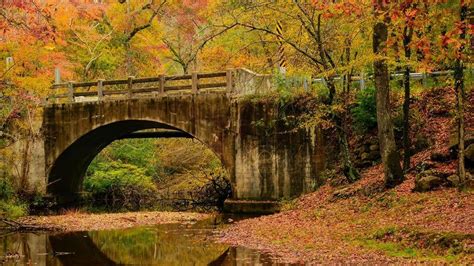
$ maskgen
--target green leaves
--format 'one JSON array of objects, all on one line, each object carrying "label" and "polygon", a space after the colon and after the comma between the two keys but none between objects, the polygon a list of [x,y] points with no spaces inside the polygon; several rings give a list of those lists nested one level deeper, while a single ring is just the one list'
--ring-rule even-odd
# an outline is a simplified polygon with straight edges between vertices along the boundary
[{"label": "green leaves", "polygon": [[146,139],[137,139],[135,140],[127,140],[117,141],[113,143],[102,152],[91,164],[88,170],[88,174],[90,175],[101,169],[100,164],[113,163],[120,163],[132,165],[143,170],[145,175],[150,176],[156,180],[158,174],[156,169],[157,161],[158,161],[156,148],[154,140]]},{"label": "green leaves", "polygon": [[0,176],[0,200],[8,200],[14,197],[15,193],[14,189],[11,183],[5,178],[1,178]]},{"label": "green leaves", "polygon": [[375,89],[376,88],[370,87],[366,89],[359,92],[356,98],[356,105],[351,111],[353,119],[354,128],[358,131],[362,133],[369,131],[377,126],[376,106]]},{"label": "green leaves", "polygon": [[84,182],[84,188],[86,192],[89,192],[92,198],[95,203],[104,204],[108,207],[115,208],[124,208],[133,210],[137,210],[144,206],[150,206],[153,204],[157,191],[151,177],[145,174],[145,171],[136,166],[117,162],[103,163],[98,163],[97,168]]}]

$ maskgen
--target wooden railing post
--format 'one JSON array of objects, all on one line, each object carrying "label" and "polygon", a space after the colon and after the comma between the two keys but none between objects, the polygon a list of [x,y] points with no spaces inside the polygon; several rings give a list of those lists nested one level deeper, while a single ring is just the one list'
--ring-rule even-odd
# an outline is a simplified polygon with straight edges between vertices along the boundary
[{"label": "wooden railing post", "polygon": [[193,72],[192,75],[192,92],[193,94],[197,94],[198,92],[198,74],[197,72]]},{"label": "wooden railing post", "polygon": [[233,70],[231,69],[227,69],[226,72],[226,85],[227,93],[232,93],[233,89]]},{"label": "wooden railing post", "polygon": [[54,71],[54,84],[58,84],[61,83],[61,77],[60,70],[57,66]]},{"label": "wooden railing post", "polygon": [[160,76],[159,74],[160,81],[159,86],[160,90],[159,93],[163,95],[165,92],[165,75],[161,74]]},{"label": "wooden railing post", "polygon": [[360,75],[360,82],[359,80],[360,86],[360,90],[365,90],[366,87],[365,82],[365,76],[364,72],[361,72]]},{"label": "wooden railing post", "polygon": [[133,82],[134,76],[129,76],[128,79],[128,98],[132,98],[133,94]]},{"label": "wooden railing post", "polygon": [[103,100],[104,93],[103,92],[103,83],[104,79],[99,79],[98,82],[97,86],[98,96],[98,100],[99,102]]},{"label": "wooden railing post", "polygon": [[73,83],[74,82],[70,81],[68,83],[68,101],[70,102],[74,102],[74,90]]}]

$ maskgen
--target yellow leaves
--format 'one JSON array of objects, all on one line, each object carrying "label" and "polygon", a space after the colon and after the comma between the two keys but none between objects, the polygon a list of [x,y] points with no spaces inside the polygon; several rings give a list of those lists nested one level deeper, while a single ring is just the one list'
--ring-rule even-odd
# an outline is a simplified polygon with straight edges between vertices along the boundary
[{"label": "yellow leaves", "polygon": [[47,44],[49,45],[44,46],[44,50],[45,49],[49,51],[52,51],[56,49],[57,48],[53,45],[51,44]]}]

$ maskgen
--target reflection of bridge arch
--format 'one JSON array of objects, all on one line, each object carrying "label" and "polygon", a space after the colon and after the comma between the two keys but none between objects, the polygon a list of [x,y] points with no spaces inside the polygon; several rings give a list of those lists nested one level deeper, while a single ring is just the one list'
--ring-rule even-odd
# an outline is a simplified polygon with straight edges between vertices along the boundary
[{"label": "reflection of bridge arch", "polygon": [[76,232],[74,233],[51,235],[50,234],[49,239],[53,253],[64,252],[71,253],[73,254],[57,256],[58,260],[64,265],[116,265],[116,263],[100,250],[90,238],[86,232]]}]

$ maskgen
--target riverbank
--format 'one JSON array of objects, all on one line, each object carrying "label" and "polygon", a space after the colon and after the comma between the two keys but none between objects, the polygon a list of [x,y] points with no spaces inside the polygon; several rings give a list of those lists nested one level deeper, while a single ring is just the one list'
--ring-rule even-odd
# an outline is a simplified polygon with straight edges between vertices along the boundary
[{"label": "riverbank", "polygon": [[[405,182],[395,189],[385,191],[376,189],[381,184],[380,166],[376,166],[364,172],[364,178],[348,188],[342,190],[326,185],[316,192],[301,198],[290,207],[291,209],[274,215],[241,221],[223,231],[218,241],[235,246],[242,246],[267,252],[281,258],[282,262],[341,263],[391,263],[442,262],[468,264],[474,263],[474,192],[460,192],[454,188],[422,193],[411,192],[414,185],[414,176],[410,175]],[[371,191],[366,188],[375,189]]]},{"label": "riverbank", "polygon": [[[449,106],[454,106],[453,94],[449,87],[427,91],[413,104],[412,109],[418,111],[420,121],[425,121],[415,133],[426,140],[426,145],[411,157],[411,167],[403,183],[392,189],[385,189],[383,168],[381,164],[366,167],[361,173],[361,179],[354,183],[334,182],[345,178],[334,177],[316,191],[286,205],[283,212],[274,215],[240,221],[222,231],[218,241],[235,246],[242,246],[267,252],[281,258],[282,262],[338,264],[354,263],[361,264],[378,264],[397,263],[404,264],[425,262],[432,263],[449,263],[467,265],[474,265],[474,190],[459,191],[456,187],[456,170],[458,162],[451,156],[453,147],[456,142],[452,140],[453,119],[449,114]],[[466,132],[474,132],[474,118],[471,114],[474,103],[474,94],[470,92],[466,112]],[[418,185],[417,190],[426,192],[414,192],[416,182]],[[437,181],[422,183],[429,179]]]},{"label": "riverbank", "polygon": [[17,221],[25,225],[33,225],[38,228],[43,228],[46,230],[50,230],[67,232],[82,231],[90,231],[105,230],[120,229],[147,226],[151,226],[161,224],[184,223],[190,223],[210,218],[213,214],[185,212],[139,212],[117,213],[93,214],[80,212],[70,211],[64,215],[42,216],[29,216],[21,218]]}]

